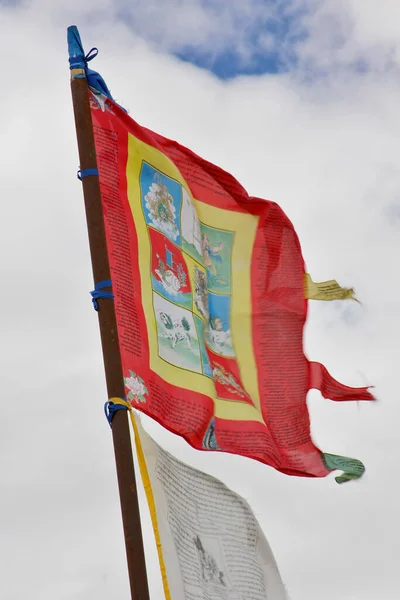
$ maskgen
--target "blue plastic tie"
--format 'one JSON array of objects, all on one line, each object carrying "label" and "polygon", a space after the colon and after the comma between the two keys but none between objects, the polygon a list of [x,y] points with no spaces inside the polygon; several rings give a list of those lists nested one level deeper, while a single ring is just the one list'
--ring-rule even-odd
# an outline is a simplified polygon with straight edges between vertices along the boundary
[{"label": "blue plastic tie", "polygon": [[128,410],[128,407],[124,405],[120,404],[116,404],[112,402],[108,401],[104,404],[104,409],[105,415],[109,423],[110,427],[112,426],[112,421],[114,416],[117,411],[122,410]]},{"label": "blue plastic tie", "polygon": [[88,176],[99,176],[99,172],[97,168],[87,168],[89,169],[79,170],[78,169],[77,176],[80,181],[82,181],[82,179]]},{"label": "blue plastic tie", "polygon": [[104,288],[108,287],[112,287],[112,283],[111,280],[104,280],[95,284],[95,289],[90,292],[94,308],[97,312],[99,310],[99,306],[97,300],[101,298],[104,299],[114,299],[114,294],[109,291],[104,291]]}]

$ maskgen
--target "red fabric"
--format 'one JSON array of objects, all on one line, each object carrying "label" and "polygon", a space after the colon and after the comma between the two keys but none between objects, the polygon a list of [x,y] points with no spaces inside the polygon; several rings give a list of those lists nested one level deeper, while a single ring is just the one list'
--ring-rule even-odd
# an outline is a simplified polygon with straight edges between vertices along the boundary
[{"label": "red fabric", "polygon": [[322,364],[315,362],[309,362],[310,374],[310,389],[316,389],[320,391],[324,398],[327,398],[336,401],[365,400],[374,400],[374,396],[368,391],[368,387],[354,388],[346,386],[340,383],[333,378]]},{"label": "red fabric", "polygon": [[[307,302],[304,295],[305,269],[300,244],[291,222],[276,203],[249,196],[242,186],[229,174],[180,145],[140,126],[116,105],[107,100],[105,111],[92,96],[92,112],[108,249],[112,279],[124,378],[139,377],[144,386],[133,404],[169,430],[183,437],[196,449],[215,449],[253,458],[291,475],[320,477],[328,474],[321,452],[312,442],[306,399],[308,390],[314,387],[333,400],[374,399],[366,388],[354,389],[337,383],[319,363],[309,363],[303,352],[303,329],[307,312]],[[256,360],[263,422],[230,420],[215,417],[213,398],[180,387],[178,379],[173,386],[151,369],[148,336],[148,327],[142,305],[142,286],[138,258],[138,238],[128,199],[126,169],[128,153],[128,133],[161,151],[173,161],[180,171],[194,198],[204,203],[238,213],[259,216],[251,266],[253,351]],[[149,260],[149,271],[156,266],[156,249],[164,246],[159,234],[152,231],[150,237],[153,250]],[[224,359],[219,366],[231,373],[241,385],[240,371],[234,359]],[[245,389],[240,402],[253,403]],[[236,400],[235,391],[232,387],[227,400]],[[165,247],[174,253],[171,242],[166,240]],[[221,383],[216,382],[215,387],[218,394]]]}]

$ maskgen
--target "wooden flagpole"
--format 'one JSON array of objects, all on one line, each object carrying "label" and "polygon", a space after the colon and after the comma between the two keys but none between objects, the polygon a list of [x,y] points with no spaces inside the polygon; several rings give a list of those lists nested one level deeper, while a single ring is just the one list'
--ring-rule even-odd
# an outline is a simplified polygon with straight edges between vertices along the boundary
[{"label": "wooden flagpole", "polygon": [[[112,423],[112,432],[121,508],[132,600],[149,600],[149,595],[139,507],[130,433],[127,411],[119,410],[114,416]],[[110,271],[105,234],[100,187],[98,176],[89,176],[82,179],[94,283],[110,279]],[[81,171],[97,168],[97,163],[89,97],[89,89],[84,69],[71,66],[71,88]],[[114,303],[111,299],[98,299],[99,309],[98,313],[108,398],[117,397],[123,398],[125,394]],[[71,58],[71,33],[80,38],[75,26],[68,29],[70,58]]]}]

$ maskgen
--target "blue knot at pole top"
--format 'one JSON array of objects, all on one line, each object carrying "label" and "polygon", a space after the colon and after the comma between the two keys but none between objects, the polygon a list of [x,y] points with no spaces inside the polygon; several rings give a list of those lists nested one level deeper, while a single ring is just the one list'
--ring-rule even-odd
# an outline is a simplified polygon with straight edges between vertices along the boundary
[{"label": "blue knot at pole top", "polygon": [[[67,37],[69,57],[70,70],[76,69],[80,69],[84,70],[89,86],[100,92],[102,94],[114,101],[108,88],[104,80],[99,73],[88,68],[88,63],[96,57],[98,53],[98,48],[93,48],[85,55],[79,32],[76,26],[70,26],[67,30]],[[77,74],[75,78],[84,78],[83,74]]]},{"label": "blue knot at pole top", "polygon": [[114,299],[114,294],[110,291],[105,291],[104,288],[110,287],[111,289],[112,285],[111,280],[104,280],[95,284],[95,289],[90,292],[94,308],[97,312],[99,310],[99,306],[97,300],[102,298],[105,299]]},{"label": "blue knot at pole top", "polygon": [[87,55],[85,55],[80,36],[79,32],[76,26],[70,26],[67,31],[67,36],[69,57],[70,69],[82,69],[86,70],[87,63],[98,55],[98,48],[92,48]]}]

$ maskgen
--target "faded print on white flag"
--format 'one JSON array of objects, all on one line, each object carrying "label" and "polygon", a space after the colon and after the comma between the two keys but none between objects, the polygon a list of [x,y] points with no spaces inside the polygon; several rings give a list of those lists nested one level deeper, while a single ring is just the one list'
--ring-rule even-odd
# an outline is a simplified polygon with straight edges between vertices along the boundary
[{"label": "faded print on white flag", "polygon": [[274,557],[267,541],[247,502],[229,489],[220,481],[179,461],[156,444],[143,429],[136,417],[136,423],[139,429],[142,448],[153,495],[159,536],[162,547],[162,554],[171,600],[288,600]]}]

